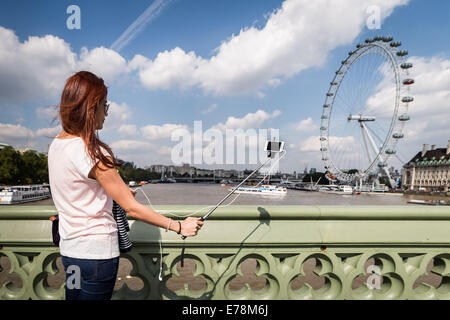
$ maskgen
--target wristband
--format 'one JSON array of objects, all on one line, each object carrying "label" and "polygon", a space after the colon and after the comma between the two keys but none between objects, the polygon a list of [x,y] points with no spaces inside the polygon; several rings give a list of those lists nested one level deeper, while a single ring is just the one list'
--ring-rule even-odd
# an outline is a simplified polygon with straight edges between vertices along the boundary
[{"label": "wristband", "polygon": [[170,224],[171,226],[172,219],[169,220],[169,222],[168,227],[167,227],[166,231],[167,233],[170,228]]},{"label": "wristband", "polygon": [[181,234],[181,225],[180,221],[177,221],[179,225],[179,232],[178,230],[177,234]]}]

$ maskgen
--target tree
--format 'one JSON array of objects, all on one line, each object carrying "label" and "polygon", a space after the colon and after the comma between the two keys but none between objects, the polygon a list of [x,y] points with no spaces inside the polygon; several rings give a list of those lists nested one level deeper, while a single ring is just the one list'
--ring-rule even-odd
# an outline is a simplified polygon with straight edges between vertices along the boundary
[{"label": "tree", "polygon": [[9,146],[0,150],[0,184],[4,184],[8,185],[15,184],[39,184],[48,182],[48,162],[47,157],[45,154],[30,150],[26,151],[22,154],[18,151]]},{"label": "tree", "polygon": [[311,181],[312,179],[313,183],[315,183],[320,180],[319,184],[323,185],[324,184],[328,184],[328,181],[326,177],[325,178],[325,173],[319,172],[318,172],[311,174],[307,174],[303,177],[302,181],[308,183],[312,182]]},{"label": "tree", "polygon": [[21,170],[23,167],[23,161],[19,152],[15,150],[12,147],[8,146],[0,150],[0,184],[18,184],[22,183],[23,178]]}]

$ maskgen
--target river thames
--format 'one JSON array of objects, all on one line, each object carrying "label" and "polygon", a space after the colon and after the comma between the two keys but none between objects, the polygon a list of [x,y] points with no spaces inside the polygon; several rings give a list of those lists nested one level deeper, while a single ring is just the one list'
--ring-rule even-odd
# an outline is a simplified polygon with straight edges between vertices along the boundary
[{"label": "river thames", "polygon": [[[231,204],[232,205],[409,205],[418,206],[415,204],[409,204],[408,201],[413,199],[422,200],[446,200],[446,197],[417,195],[404,195],[400,193],[363,193],[359,195],[345,195],[293,190],[289,189],[286,195],[282,196],[267,196],[248,194],[236,194],[231,196],[223,205]],[[222,199],[228,193],[231,186],[221,186],[220,184],[174,183],[167,184],[147,184],[142,186],[137,189],[136,198],[140,203],[150,205],[144,194],[146,194],[152,205],[202,205],[209,206],[214,205]],[[53,205],[52,198],[45,200],[27,203],[26,205]]]}]

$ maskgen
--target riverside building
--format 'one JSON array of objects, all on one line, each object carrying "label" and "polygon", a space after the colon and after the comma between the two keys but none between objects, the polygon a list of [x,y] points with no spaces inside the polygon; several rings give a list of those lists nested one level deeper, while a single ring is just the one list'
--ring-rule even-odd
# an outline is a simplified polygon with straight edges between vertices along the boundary
[{"label": "riverside building", "polygon": [[424,144],[422,151],[417,153],[408,163],[403,166],[402,184],[403,188],[413,191],[442,192],[449,192],[450,176],[450,139],[448,142],[447,148],[438,148],[434,145],[432,145],[430,150],[428,144]]}]

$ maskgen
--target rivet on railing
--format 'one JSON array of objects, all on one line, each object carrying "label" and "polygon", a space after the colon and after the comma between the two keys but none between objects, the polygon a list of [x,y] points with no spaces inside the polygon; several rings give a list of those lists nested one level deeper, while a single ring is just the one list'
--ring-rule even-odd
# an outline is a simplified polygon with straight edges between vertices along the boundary
[{"label": "rivet on railing", "polygon": [[324,245],[320,247],[321,252],[322,251],[325,251],[326,250],[326,246]]}]

